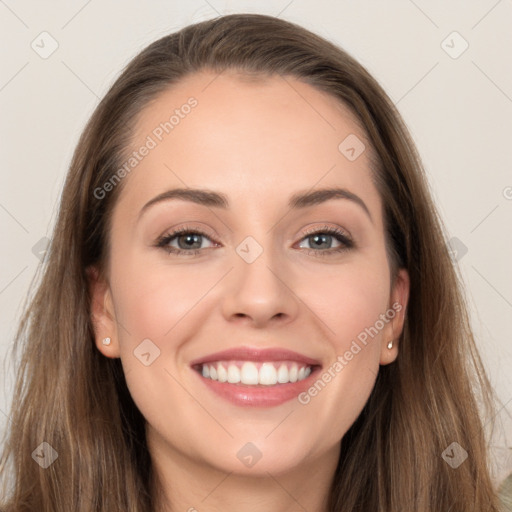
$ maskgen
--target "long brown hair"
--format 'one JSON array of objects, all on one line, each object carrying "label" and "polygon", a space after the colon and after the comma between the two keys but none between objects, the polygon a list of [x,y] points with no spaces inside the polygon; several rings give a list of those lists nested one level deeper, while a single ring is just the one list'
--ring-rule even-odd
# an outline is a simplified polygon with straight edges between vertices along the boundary
[{"label": "long brown hair", "polygon": [[[95,348],[87,270],[93,264],[103,271],[107,268],[109,223],[122,183],[100,199],[93,193],[118,172],[133,134],[134,120],[149,102],[188,74],[202,70],[233,70],[264,76],[291,76],[332,95],[351,110],[365,129],[374,154],[371,171],[383,202],[387,242],[393,268],[407,268],[411,287],[404,330],[399,341],[399,356],[394,363],[381,367],[373,391],[361,414],[341,441],[341,454],[329,497],[329,511],[364,512],[499,511],[499,506],[488,468],[487,444],[481,413],[492,417],[493,395],[475,345],[460,281],[446,246],[445,229],[435,209],[419,156],[397,109],[379,85],[359,63],[341,49],[295,24],[264,15],[236,14],[195,24],[153,42],[131,61],[96,108],[79,141],[68,172],[54,233],[42,270],[42,279],[22,318],[13,351],[22,351],[0,469],[7,494],[9,470],[14,481],[4,508],[7,512],[131,511],[150,512],[154,506],[153,471],[145,439],[144,420],[128,392],[120,360],[106,358]],[[456,469],[442,455],[454,441],[468,453],[468,458]],[[59,456],[46,470],[35,462],[37,455],[51,457],[50,446]]]}]

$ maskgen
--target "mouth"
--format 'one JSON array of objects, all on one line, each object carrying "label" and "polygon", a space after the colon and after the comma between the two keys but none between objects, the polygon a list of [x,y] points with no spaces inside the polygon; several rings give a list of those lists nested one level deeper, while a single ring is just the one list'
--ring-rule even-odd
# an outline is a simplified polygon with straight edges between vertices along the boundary
[{"label": "mouth", "polygon": [[316,366],[306,365],[292,361],[268,361],[262,362],[231,360],[225,360],[195,365],[194,368],[197,371],[205,378],[224,383],[235,384],[241,384],[249,386],[273,386],[284,384],[299,382],[308,377]]},{"label": "mouth", "polygon": [[319,361],[295,352],[283,349],[254,349],[242,347],[209,355],[191,362],[190,366],[208,388],[223,398],[228,400],[237,405],[268,406],[278,405],[295,397],[309,385],[312,378],[322,367]]}]

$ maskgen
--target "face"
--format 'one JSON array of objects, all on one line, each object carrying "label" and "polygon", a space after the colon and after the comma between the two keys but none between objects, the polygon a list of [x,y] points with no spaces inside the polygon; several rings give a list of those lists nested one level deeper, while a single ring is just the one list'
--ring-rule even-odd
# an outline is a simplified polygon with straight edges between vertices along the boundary
[{"label": "face", "polygon": [[[98,349],[107,357],[120,357],[131,396],[147,421],[148,442],[161,465],[174,461],[243,474],[282,473],[297,468],[310,468],[317,460],[337,460],[340,440],[358,416],[370,394],[380,367],[396,359],[409,287],[406,271],[401,270],[393,286],[386,251],[381,199],[371,179],[368,141],[350,113],[332,97],[292,78],[267,78],[255,82],[226,71],[219,76],[205,72],[192,75],[161,95],[140,113],[131,151],[137,151],[122,182],[123,189],[113,211],[108,279],[93,281],[94,317]],[[340,189],[337,194],[318,193],[325,189]],[[108,335],[113,340],[108,347],[100,341]],[[197,188],[209,193],[192,196]]]}]

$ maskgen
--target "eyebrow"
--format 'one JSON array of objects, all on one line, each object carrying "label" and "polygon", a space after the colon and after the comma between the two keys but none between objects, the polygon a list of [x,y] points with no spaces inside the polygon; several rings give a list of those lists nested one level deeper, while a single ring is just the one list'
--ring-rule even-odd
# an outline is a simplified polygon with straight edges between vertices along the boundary
[{"label": "eyebrow", "polygon": [[[158,195],[149,201],[144,205],[139,213],[139,220],[145,211],[155,204],[174,199],[182,200],[213,208],[229,209],[229,201],[226,195],[208,190],[203,189],[181,188],[176,188],[164,192]],[[373,223],[372,217],[368,208],[364,201],[357,195],[343,188],[325,188],[312,191],[299,192],[291,196],[288,203],[288,207],[293,210],[302,209],[320,204],[333,199],[343,199],[351,201],[358,205],[363,209]]]}]

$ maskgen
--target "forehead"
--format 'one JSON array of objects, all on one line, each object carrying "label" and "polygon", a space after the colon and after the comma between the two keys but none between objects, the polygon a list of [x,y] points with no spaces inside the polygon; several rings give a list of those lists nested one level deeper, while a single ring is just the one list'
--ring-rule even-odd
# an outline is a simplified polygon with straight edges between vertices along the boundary
[{"label": "forehead", "polygon": [[[343,186],[373,202],[380,200],[371,180],[369,144],[359,122],[347,107],[330,95],[291,77],[273,76],[269,77],[251,76],[230,71],[219,73],[206,71],[189,75],[153,99],[141,112],[136,122],[130,152],[145,145],[151,147],[127,178],[120,200],[134,202],[146,200],[170,187],[196,187],[222,191],[241,206],[258,205],[280,202],[298,190],[335,186]],[[365,148],[357,159],[347,158],[346,147],[351,145],[358,152]]]}]

